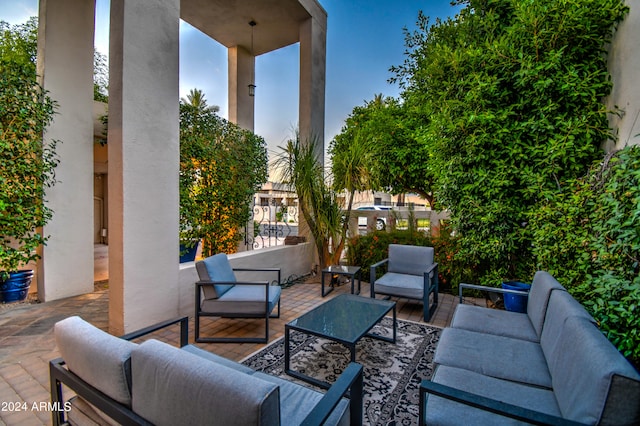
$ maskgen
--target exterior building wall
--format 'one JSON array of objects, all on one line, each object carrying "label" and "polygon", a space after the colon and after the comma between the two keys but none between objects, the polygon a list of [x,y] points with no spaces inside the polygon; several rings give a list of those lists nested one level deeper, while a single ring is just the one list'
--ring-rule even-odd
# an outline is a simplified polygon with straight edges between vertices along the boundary
[{"label": "exterior building wall", "polygon": [[179,258],[178,225],[179,196],[178,189],[179,153],[179,0],[154,0],[139,2],[124,0],[112,0],[110,23],[110,64],[108,157],[109,171],[108,195],[109,199],[109,328],[115,335],[143,327],[176,315],[178,310],[178,282]]},{"label": "exterior building wall", "polygon": [[619,26],[609,49],[609,70],[612,76],[613,90],[606,102],[608,107],[611,111],[617,106],[622,110],[620,115],[610,114],[610,124],[617,134],[617,142],[611,142],[605,147],[609,150],[614,149],[620,149],[626,146],[640,144],[640,84],[638,78],[638,71],[640,67],[640,0],[625,0],[630,9],[628,14]]},{"label": "exterior building wall", "polygon": [[57,114],[44,135],[45,144],[58,141],[56,149],[60,162],[55,172],[57,183],[46,191],[46,202],[54,212],[52,219],[43,229],[44,235],[50,236],[47,245],[41,248],[42,260],[38,262],[37,280],[38,298],[42,301],[49,301],[93,291],[93,129],[92,122],[93,82],[93,68],[94,2],[81,0],[39,0],[38,74],[43,86],[58,104]]}]

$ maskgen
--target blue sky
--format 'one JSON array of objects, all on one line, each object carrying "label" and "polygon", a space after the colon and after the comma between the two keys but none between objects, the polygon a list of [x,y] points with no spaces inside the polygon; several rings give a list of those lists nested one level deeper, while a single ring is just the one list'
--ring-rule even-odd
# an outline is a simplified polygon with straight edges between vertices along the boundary
[{"label": "blue sky", "polygon": [[[386,82],[391,75],[388,68],[404,61],[404,42],[403,27],[414,29],[419,9],[431,18],[453,16],[457,10],[450,5],[450,0],[318,0],[328,13],[327,50],[325,147],[339,131],[354,107],[372,99],[377,94],[398,97],[399,88]],[[257,57],[256,62],[256,91],[255,132],[266,139],[271,153],[292,135],[298,120],[299,49],[297,44]],[[209,104],[219,106],[222,117],[228,118],[227,95],[227,49],[182,21],[180,48],[180,93],[183,97],[193,88],[202,89]],[[13,24],[25,22],[28,17],[37,15],[38,0],[1,0],[0,5],[0,18]],[[108,0],[96,0],[96,49],[108,55]]]}]

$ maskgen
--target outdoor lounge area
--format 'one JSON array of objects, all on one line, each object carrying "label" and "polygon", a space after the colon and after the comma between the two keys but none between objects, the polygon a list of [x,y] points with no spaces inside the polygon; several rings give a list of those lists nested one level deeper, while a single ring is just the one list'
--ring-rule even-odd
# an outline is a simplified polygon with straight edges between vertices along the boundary
[{"label": "outdoor lounge area", "polygon": [[[104,330],[108,329],[108,291],[103,284],[98,284],[94,293],[38,304],[5,305],[0,310],[0,401],[15,403],[13,411],[0,411],[0,424],[13,425],[21,424],[44,425],[51,424],[51,411],[47,408],[50,400],[49,361],[62,356],[56,347],[53,332],[53,324],[67,317],[77,315],[92,324]],[[320,293],[320,277],[313,277],[306,282],[282,289],[282,307],[281,316],[270,320],[269,343],[284,336],[285,324],[332,298],[351,292],[348,284],[339,286],[329,295],[323,298]],[[202,333],[221,334],[236,337],[252,336],[262,332],[264,325],[259,319],[202,319]],[[195,345],[200,348],[233,361],[241,361],[267,345],[250,343],[209,343]],[[459,298],[448,294],[441,294],[441,299],[429,325],[445,328],[450,322]],[[400,299],[397,305],[397,318],[421,323],[423,312],[422,303]],[[174,346],[179,346],[179,327],[175,326],[153,336]],[[193,343],[194,321],[189,319],[189,343]],[[369,283],[362,282],[363,294],[369,294]]]}]

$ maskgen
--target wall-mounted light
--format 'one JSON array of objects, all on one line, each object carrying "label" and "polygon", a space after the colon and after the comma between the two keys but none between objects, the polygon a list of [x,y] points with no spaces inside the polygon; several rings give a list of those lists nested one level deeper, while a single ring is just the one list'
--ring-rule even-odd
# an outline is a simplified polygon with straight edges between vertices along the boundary
[{"label": "wall-mounted light", "polygon": [[[251,81],[249,85],[248,84],[249,94],[250,98],[255,96],[255,90],[256,86],[254,83],[254,76],[255,62],[254,62],[252,67],[251,68]],[[249,24],[251,27],[251,49],[250,53],[253,58],[254,56],[254,27],[257,25],[255,21],[251,20]]]}]

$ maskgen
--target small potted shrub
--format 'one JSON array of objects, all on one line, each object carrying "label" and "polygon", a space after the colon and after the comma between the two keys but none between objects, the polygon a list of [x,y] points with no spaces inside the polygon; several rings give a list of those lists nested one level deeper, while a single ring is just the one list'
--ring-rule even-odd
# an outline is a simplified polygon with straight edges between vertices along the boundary
[{"label": "small potted shrub", "polygon": [[39,259],[36,249],[47,240],[41,233],[41,229],[52,216],[52,212],[46,205],[44,199],[45,190],[55,182],[54,170],[58,162],[55,153],[55,143],[43,144],[43,132],[52,120],[56,105],[36,82],[34,41],[26,38],[34,24],[30,22],[12,31],[5,22],[0,22],[0,115],[0,210],[0,302],[14,302],[26,298],[33,274],[32,270],[21,270],[30,262]]}]

